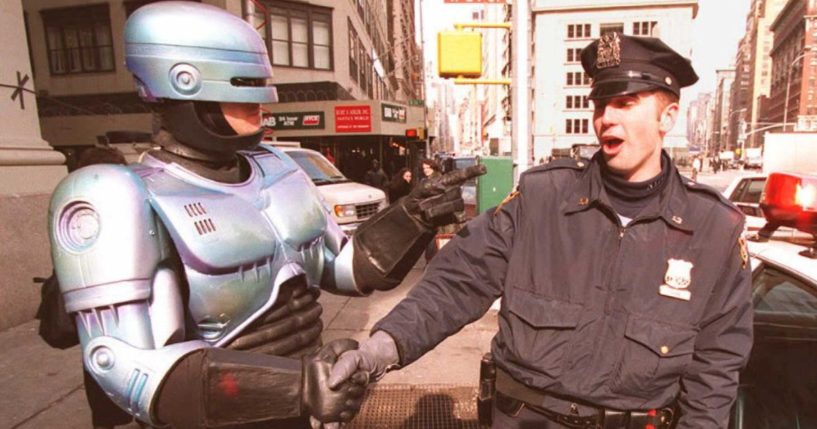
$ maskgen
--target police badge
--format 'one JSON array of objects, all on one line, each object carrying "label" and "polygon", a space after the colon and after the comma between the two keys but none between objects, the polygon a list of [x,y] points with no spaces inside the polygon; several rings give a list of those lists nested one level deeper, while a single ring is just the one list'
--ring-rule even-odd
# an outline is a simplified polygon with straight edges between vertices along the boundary
[{"label": "police badge", "polygon": [[621,62],[621,51],[619,34],[615,32],[611,32],[602,35],[597,46],[596,68],[601,69],[619,66]]},{"label": "police badge", "polygon": [[670,259],[667,261],[668,267],[664,278],[665,284],[661,285],[659,289],[659,294],[664,296],[687,301],[691,300],[691,292],[687,289],[691,282],[691,270],[694,266],[691,262],[675,259]]}]

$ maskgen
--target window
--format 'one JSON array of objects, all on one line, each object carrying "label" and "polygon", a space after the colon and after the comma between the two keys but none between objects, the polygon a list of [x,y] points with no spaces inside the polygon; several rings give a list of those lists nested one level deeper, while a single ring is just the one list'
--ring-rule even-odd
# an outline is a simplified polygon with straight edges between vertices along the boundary
[{"label": "window", "polygon": [[568,48],[566,52],[566,61],[569,63],[576,63],[580,62],[580,54],[582,49],[580,48]]},{"label": "window", "polygon": [[590,85],[591,81],[589,75],[583,72],[566,72],[566,86],[586,86]]},{"label": "window", "polygon": [[271,45],[272,64],[276,66],[283,66],[324,70],[329,70],[333,69],[332,44],[331,10],[314,6],[295,7],[288,4],[286,8],[282,7],[270,7]]},{"label": "window", "polygon": [[655,31],[657,25],[657,21],[644,21],[640,22],[633,22],[633,30],[632,34],[636,36],[656,36]]},{"label": "window", "polygon": [[588,134],[589,124],[589,119],[580,119],[575,118],[571,119],[565,119],[565,134]]},{"label": "window", "polygon": [[353,81],[358,82],[358,62],[357,58],[358,54],[358,46],[360,43],[357,34],[353,27],[350,19],[348,22],[349,50],[349,74]]},{"label": "window", "polygon": [[566,109],[589,109],[589,100],[588,96],[574,95],[567,95],[565,101]]},{"label": "window", "polygon": [[[128,17],[137,9],[144,5],[161,1],[167,1],[165,0],[126,0],[122,3],[124,8],[126,17]],[[190,1],[200,2],[200,0],[192,0]]]},{"label": "window", "polygon": [[41,13],[45,29],[50,71],[52,75],[59,75],[108,71],[114,71],[114,60],[108,3],[99,5],[43,10]]},{"label": "window", "polygon": [[609,33],[616,33],[623,34],[624,30],[624,23],[615,23],[609,24],[600,24],[600,36]]},{"label": "window", "polygon": [[567,39],[582,39],[591,37],[591,28],[590,24],[569,24],[567,27]]}]

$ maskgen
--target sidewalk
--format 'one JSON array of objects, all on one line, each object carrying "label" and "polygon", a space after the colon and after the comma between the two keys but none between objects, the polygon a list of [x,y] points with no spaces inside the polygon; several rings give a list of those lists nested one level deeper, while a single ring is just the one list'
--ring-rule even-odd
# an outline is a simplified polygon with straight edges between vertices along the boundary
[{"label": "sidewalk", "polygon": [[[34,321],[0,332],[0,383],[5,389],[5,394],[0,397],[0,427],[27,429],[56,428],[91,428],[90,417],[83,388],[79,346],[64,351],[51,348],[41,340],[37,333],[38,321]],[[468,326],[409,367],[389,374],[378,384],[386,388],[397,388],[402,385],[421,386],[477,386],[480,357],[488,350],[497,325],[496,312],[491,310],[482,319]],[[376,292],[367,298],[340,297],[322,293],[320,300],[323,306],[324,341],[346,337],[362,340],[367,337],[372,326],[403,298],[421,276],[424,265],[421,261],[409,274],[404,282],[396,289],[383,293]],[[137,429],[139,425],[131,424],[127,429]]]}]

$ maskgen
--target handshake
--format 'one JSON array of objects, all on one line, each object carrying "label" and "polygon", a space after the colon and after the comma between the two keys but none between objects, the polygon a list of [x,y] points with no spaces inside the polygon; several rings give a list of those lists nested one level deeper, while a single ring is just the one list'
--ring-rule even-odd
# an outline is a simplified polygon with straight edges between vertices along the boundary
[{"label": "handshake", "polygon": [[359,412],[367,384],[371,381],[378,381],[388,370],[399,367],[399,357],[395,341],[383,331],[378,331],[360,345],[353,339],[343,339],[330,342],[311,355],[304,357],[304,376],[303,397],[305,412],[310,415],[311,426],[315,428],[335,429],[348,422]]}]

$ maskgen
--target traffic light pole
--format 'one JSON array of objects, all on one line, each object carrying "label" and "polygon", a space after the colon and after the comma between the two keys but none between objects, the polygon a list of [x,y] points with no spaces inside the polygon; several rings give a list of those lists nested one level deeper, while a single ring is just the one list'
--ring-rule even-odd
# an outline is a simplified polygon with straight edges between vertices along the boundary
[{"label": "traffic light pole", "polygon": [[514,174],[515,182],[518,181],[519,174],[530,167],[530,114],[532,110],[530,105],[529,66],[531,42],[529,24],[530,15],[529,6],[529,0],[518,0],[513,3],[512,16],[513,24],[511,58],[513,72],[511,89],[512,103],[512,153],[515,160],[516,168]]}]

